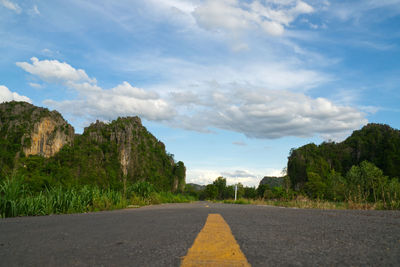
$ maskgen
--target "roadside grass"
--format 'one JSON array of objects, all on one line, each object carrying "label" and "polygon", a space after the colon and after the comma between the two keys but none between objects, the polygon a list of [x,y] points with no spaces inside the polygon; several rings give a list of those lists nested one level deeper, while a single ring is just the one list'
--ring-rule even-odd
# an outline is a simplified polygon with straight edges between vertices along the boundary
[{"label": "roadside grass", "polygon": [[33,192],[27,189],[22,180],[17,177],[0,181],[0,217],[33,216],[41,215],[79,213],[98,211],[110,210],[164,203],[179,203],[195,201],[194,197],[181,194],[174,194],[170,192],[156,192],[152,186],[142,182],[139,186],[134,184],[132,189],[125,197],[122,191],[111,189],[103,189],[93,185],[84,185],[80,187],[69,188],[60,186],[47,189],[40,192]]},{"label": "roadside grass", "polygon": [[350,202],[336,202],[328,201],[324,200],[312,199],[302,196],[298,196],[297,198],[292,200],[268,199],[245,199],[241,198],[235,201],[234,199],[226,199],[219,202],[230,204],[238,204],[261,205],[266,205],[284,207],[291,208],[314,209],[321,209],[326,210],[331,209],[344,210],[348,209],[367,210],[380,210],[384,209],[383,204],[378,202],[379,203],[357,203],[349,201]]}]

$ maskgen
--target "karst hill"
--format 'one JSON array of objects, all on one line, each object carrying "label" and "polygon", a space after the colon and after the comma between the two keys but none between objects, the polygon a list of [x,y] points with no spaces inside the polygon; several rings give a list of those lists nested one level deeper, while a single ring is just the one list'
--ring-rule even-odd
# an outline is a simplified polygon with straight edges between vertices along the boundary
[{"label": "karst hill", "polygon": [[76,184],[95,184],[106,187],[123,187],[128,182],[146,181],[154,185],[158,190],[175,191],[183,189],[185,182],[185,167],[182,161],[176,162],[171,154],[166,152],[164,144],[151,134],[142,124],[140,118],[134,117],[118,118],[110,123],[96,122],[85,128],[83,134],[75,134],[72,126],[66,122],[59,112],[35,106],[25,102],[14,102],[0,103],[0,155],[1,177],[10,176],[17,173],[23,175],[27,181],[34,181],[34,184],[44,187],[55,184],[67,185]]}]

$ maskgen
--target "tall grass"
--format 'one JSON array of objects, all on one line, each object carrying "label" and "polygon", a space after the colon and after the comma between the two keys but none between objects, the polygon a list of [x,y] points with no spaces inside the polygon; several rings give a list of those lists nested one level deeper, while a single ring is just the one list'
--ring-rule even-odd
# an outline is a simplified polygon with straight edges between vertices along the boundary
[{"label": "tall grass", "polygon": [[165,192],[156,192],[152,186],[146,184],[132,185],[129,192],[126,196],[120,191],[112,189],[103,189],[93,185],[85,185],[81,187],[69,188],[60,186],[47,189],[40,192],[33,192],[27,189],[21,177],[13,177],[0,182],[0,217],[30,216],[56,214],[77,213],[125,208],[131,205],[141,206],[153,204],[179,202],[189,202],[195,200],[193,197]]},{"label": "tall grass", "polygon": [[398,207],[398,203],[389,207],[382,202],[371,203],[365,202],[359,202],[347,201],[339,202],[331,201],[316,199],[311,199],[307,197],[300,195],[293,199],[256,199],[237,199],[239,200],[227,199],[222,201],[223,203],[234,204],[243,204],[262,205],[266,205],[284,207],[298,208],[309,209],[348,209],[369,210],[373,210],[396,209]]}]

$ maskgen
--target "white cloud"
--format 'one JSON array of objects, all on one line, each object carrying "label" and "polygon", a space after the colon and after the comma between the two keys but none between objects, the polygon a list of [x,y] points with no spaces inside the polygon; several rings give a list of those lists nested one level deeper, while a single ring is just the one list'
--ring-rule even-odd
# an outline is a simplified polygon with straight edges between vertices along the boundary
[{"label": "white cloud", "polygon": [[12,2],[8,0],[0,0],[0,4],[1,4],[6,8],[15,12],[18,14],[20,14],[21,13],[21,9],[18,4]]},{"label": "white cloud", "polygon": [[155,5],[163,5],[170,8],[174,8],[184,13],[189,14],[194,11],[195,7],[196,9],[196,4],[190,1],[186,0],[153,0]]},{"label": "white cloud", "polygon": [[[309,137],[318,134],[327,139],[337,139],[342,136],[366,123],[365,114],[354,108],[344,105],[336,105],[327,99],[310,97],[305,94],[307,90],[324,82],[328,79],[312,71],[302,69],[294,70],[283,64],[264,66],[255,65],[236,70],[224,67],[194,68],[194,66],[184,64],[185,68],[180,68],[173,80],[176,81],[183,77],[183,83],[163,90],[145,90],[124,82],[110,89],[105,89],[98,86],[95,79],[91,79],[84,70],[77,70],[68,64],[46,60],[40,61],[34,58],[32,64],[21,62],[17,64],[27,71],[47,81],[60,82],[79,93],[77,99],[62,101],[46,100],[46,104],[63,112],[83,117],[110,120],[120,116],[137,115],[149,120],[158,121],[166,121],[170,126],[202,132],[209,132],[216,128],[241,133],[251,138],[272,139],[288,136]],[[196,84],[193,90],[188,90],[191,84]],[[170,91],[175,87],[181,90]],[[164,93],[159,96],[158,91]],[[198,70],[197,74],[192,72]]]},{"label": "white cloud", "polygon": [[356,109],[349,106],[343,106],[337,105],[325,98],[312,98],[302,93],[296,93],[285,90],[277,90],[253,88],[249,86],[237,84],[233,85],[221,85],[217,88],[210,87],[208,91],[193,97],[197,102],[188,100],[190,114],[181,113],[174,122],[174,126],[193,130],[206,132],[214,128],[228,130],[244,134],[251,138],[272,139],[286,136],[309,137],[318,134],[327,139],[337,139],[367,123],[365,114]]},{"label": "white cloud", "polygon": [[30,82],[29,84],[30,86],[38,89],[42,88],[42,85],[37,83]]},{"label": "white cloud", "polygon": [[127,97],[130,97],[143,100],[155,100],[159,98],[159,96],[157,93],[153,92],[146,91],[142,89],[131,86],[127,81],[123,82],[123,83],[112,89],[112,93],[116,95],[123,95]]},{"label": "white cloud", "polygon": [[[127,82],[125,82],[110,89],[104,89],[97,85],[96,79],[90,78],[83,69],[74,69],[71,65],[64,62],[62,63],[56,60],[39,60],[34,57],[31,58],[32,64],[25,62],[16,62],[17,66],[47,82],[60,83],[68,87],[77,91],[79,95],[78,99],[61,101],[47,100],[44,103],[65,113],[77,116],[107,120],[112,120],[119,116],[131,116],[136,115],[146,119],[158,121],[163,120],[168,120],[175,115],[175,110],[165,101],[159,97],[157,93],[134,87]],[[37,87],[37,85],[31,83],[31,86]]]},{"label": "white cloud", "polygon": [[278,138],[287,136],[306,137],[320,135],[328,139],[337,139],[366,123],[365,115],[351,103],[340,103],[322,98],[314,98],[307,95],[311,88],[313,93],[335,79],[325,73],[310,69],[302,62],[291,58],[278,62],[268,59],[264,62],[252,61],[231,62],[227,61],[225,65],[215,64],[204,65],[177,59],[149,57],[131,59],[130,62],[143,62],[143,64],[123,64],[123,60],[117,65],[122,65],[128,68],[130,72],[146,73],[151,72],[161,78],[162,82],[151,87],[154,91],[160,92],[161,96],[176,109],[176,117],[167,123],[175,127],[202,132],[212,132],[216,129],[222,129],[242,133],[249,137],[258,138]]},{"label": "white cloud", "polygon": [[[349,21],[353,20],[355,22],[352,28],[357,25],[362,27],[364,31],[367,25],[365,25],[359,21],[365,20],[366,23],[370,23],[376,21],[380,21],[384,18],[388,18],[398,16],[400,13],[400,0],[383,0],[379,1],[373,0],[364,0],[362,1],[353,1],[349,2],[345,1],[333,1],[325,10],[327,11],[327,15],[335,19],[339,19],[343,21]],[[377,12],[380,8],[382,12]]]},{"label": "white cloud", "polygon": [[[133,58],[127,61],[119,60],[113,64],[124,65],[124,71],[129,72],[150,72],[164,79],[162,89],[160,85],[157,89],[161,90],[171,90],[171,88],[183,88],[181,94],[190,94],[189,87],[199,91],[203,85],[207,83],[211,83],[217,87],[221,84],[239,84],[270,89],[305,91],[314,88],[334,79],[329,75],[321,72],[306,68],[304,63],[289,57],[282,57],[282,61],[267,58],[261,62],[257,60],[253,61],[240,60],[231,62],[228,58],[224,64],[211,64],[206,65],[173,58],[157,57],[149,56],[147,57]],[[132,64],[128,62],[140,62],[143,64]]]},{"label": "white cloud", "polygon": [[186,183],[194,183],[202,185],[206,185],[212,183],[217,177],[221,176],[219,171],[203,169],[188,168],[186,174]]},{"label": "white cloud", "polygon": [[278,36],[283,34],[286,27],[290,26],[290,23],[294,21],[299,16],[303,14],[308,14],[315,11],[309,4],[299,0],[273,1],[261,1],[255,0],[249,3],[236,0],[208,0],[194,10],[193,14],[199,26],[207,30],[214,30],[235,33],[241,32],[245,30],[260,29],[264,30],[268,34]]},{"label": "white cloud", "polygon": [[246,170],[236,170],[232,172],[221,172],[222,176],[226,177],[239,178],[255,178],[258,176]]},{"label": "white cloud", "polygon": [[139,116],[148,120],[159,121],[171,119],[175,114],[175,110],[165,101],[159,97],[156,93],[133,87],[129,83],[125,82],[111,89],[103,89],[97,86],[92,86],[88,84],[74,84],[73,86],[79,93],[79,98],[74,100],[59,101],[49,100],[45,100],[44,103],[62,112],[76,116],[106,120],[112,120],[119,116]]},{"label": "white cloud", "polygon": [[257,169],[253,170],[243,169],[236,169],[218,170],[203,168],[205,169],[197,168],[188,168],[187,173],[186,183],[194,183],[204,185],[211,184],[217,177],[223,176],[227,181],[227,185],[232,185],[240,182],[242,184],[245,186],[258,186],[261,179],[265,176],[280,176],[282,170],[273,169],[269,168],[265,169]]},{"label": "white cloud", "polygon": [[30,103],[32,103],[32,101],[27,97],[26,96],[22,96],[15,92],[11,92],[6,86],[2,85],[0,85],[0,103],[12,101],[22,101]]},{"label": "white cloud", "polygon": [[30,11],[28,12],[32,15],[40,15],[40,12],[37,6],[38,5],[34,5]]},{"label": "white cloud", "polygon": [[49,57],[58,57],[62,56],[60,52],[58,51],[54,51],[48,48],[45,48],[41,50],[40,53],[41,54],[44,56]]},{"label": "white cloud", "polygon": [[58,82],[62,83],[69,82],[83,82],[96,83],[96,80],[89,78],[85,71],[81,69],[75,69],[70,65],[64,62],[60,62],[56,60],[40,60],[35,57],[31,57],[32,64],[25,62],[17,62],[16,65],[20,67],[26,71],[34,75],[39,77],[43,80],[49,82]]}]

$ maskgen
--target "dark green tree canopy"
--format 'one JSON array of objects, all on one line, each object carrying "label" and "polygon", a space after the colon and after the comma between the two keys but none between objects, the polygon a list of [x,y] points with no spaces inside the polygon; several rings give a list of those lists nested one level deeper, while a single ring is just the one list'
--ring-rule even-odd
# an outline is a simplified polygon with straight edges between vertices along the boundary
[{"label": "dark green tree canopy", "polygon": [[327,176],[333,170],[344,175],[350,170],[352,166],[357,165],[366,160],[372,163],[382,170],[384,175],[391,177],[400,177],[400,131],[387,125],[370,123],[360,130],[356,131],[344,141],[340,143],[330,142],[325,142],[318,146],[314,144],[309,144],[296,149],[291,150],[288,160],[287,170],[293,186],[299,188],[303,188],[308,180],[311,172],[315,181],[316,174],[323,178]]}]

